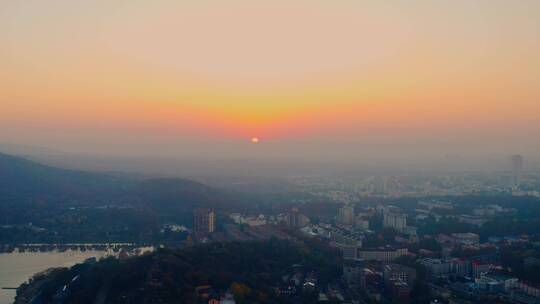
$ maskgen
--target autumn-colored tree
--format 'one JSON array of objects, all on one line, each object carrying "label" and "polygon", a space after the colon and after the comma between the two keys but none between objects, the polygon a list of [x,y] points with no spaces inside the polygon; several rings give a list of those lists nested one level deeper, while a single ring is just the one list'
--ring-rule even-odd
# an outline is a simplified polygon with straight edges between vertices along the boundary
[{"label": "autumn-colored tree", "polygon": [[231,285],[231,289],[234,295],[235,301],[238,303],[245,303],[245,301],[247,297],[251,292],[251,290],[247,285],[238,283],[234,281]]}]

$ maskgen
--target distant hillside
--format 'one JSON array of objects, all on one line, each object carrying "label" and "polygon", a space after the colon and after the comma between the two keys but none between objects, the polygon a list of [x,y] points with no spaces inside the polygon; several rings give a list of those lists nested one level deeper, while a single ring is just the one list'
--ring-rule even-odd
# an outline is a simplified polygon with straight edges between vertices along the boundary
[{"label": "distant hillside", "polygon": [[56,168],[44,165],[25,159],[0,153],[0,198],[7,199],[27,199],[38,198],[42,199],[55,198],[83,198],[96,195],[109,195],[120,192],[125,190],[134,183],[134,181],[105,174],[63,169]]},{"label": "distant hillside", "polygon": [[203,202],[208,202],[209,206],[223,200],[226,196],[223,191],[189,180],[177,178],[167,178],[149,179],[140,181],[123,176],[75,170],[63,169],[45,165],[22,158],[0,153],[0,199],[13,198],[38,198],[44,200],[51,198],[87,199],[97,195],[104,198],[109,198],[113,204],[117,194],[132,197],[134,203],[142,201],[146,205],[151,204],[165,207],[185,201],[184,205],[194,207]]},{"label": "distant hillside", "polygon": [[[48,232],[37,235],[22,231],[19,237],[12,231],[0,231],[0,241],[11,241],[16,242],[24,240],[41,241],[45,242],[53,239],[52,231],[60,229],[65,240],[72,239],[77,235],[82,239],[86,238],[99,239],[97,226],[104,235],[123,235],[128,233],[117,227],[127,227],[126,223],[130,223],[130,231],[142,232],[143,226],[146,232],[159,230],[160,223],[175,222],[190,226],[193,216],[193,209],[201,207],[206,207],[229,211],[248,212],[255,209],[252,199],[243,194],[225,191],[192,181],[178,178],[138,180],[116,175],[55,168],[22,158],[0,153],[0,222],[4,224],[19,225],[31,223],[47,229]],[[112,210],[96,209],[111,205]],[[73,208],[71,207],[97,207],[95,208]],[[73,229],[82,230],[77,234]]]},{"label": "distant hillside", "polygon": [[194,181],[177,178],[169,178],[165,179],[151,179],[140,182],[134,189],[133,194],[138,198],[145,208],[149,209],[162,217],[174,217],[187,223],[191,222],[193,209],[201,207],[213,208],[219,211],[240,211],[248,212],[254,209],[253,201],[245,194],[214,188]]}]

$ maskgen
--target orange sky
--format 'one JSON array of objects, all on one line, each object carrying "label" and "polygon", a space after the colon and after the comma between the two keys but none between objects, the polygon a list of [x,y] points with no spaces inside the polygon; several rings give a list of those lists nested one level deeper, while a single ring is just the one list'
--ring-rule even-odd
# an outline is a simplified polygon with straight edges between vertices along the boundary
[{"label": "orange sky", "polygon": [[77,151],[76,144],[91,143],[99,150],[130,137],[214,141],[248,141],[253,135],[269,142],[379,138],[410,140],[464,135],[469,141],[496,140],[502,136],[515,139],[516,148],[531,151],[538,146],[523,134],[540,128],[540,1],[397,1],[390,3],[379,1],[287,1],[283,0],[267,1],[119,1],[29,0],[0,2],[0,142],[46,145],[53,144],[61,149]]}]

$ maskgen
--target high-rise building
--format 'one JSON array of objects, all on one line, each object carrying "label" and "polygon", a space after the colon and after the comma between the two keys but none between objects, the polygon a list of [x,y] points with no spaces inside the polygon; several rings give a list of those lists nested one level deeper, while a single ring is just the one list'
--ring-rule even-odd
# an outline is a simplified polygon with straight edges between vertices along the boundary
[{"label": "high-rise building", "polygon": [[406,222],[407,215],[405,214],[390,212],[386,212],[384,213],[383,222],[383,227],[388,228],[392,228],[397,231],[399,232],[403,232],[407,225],[407,220]]},{"label": "high-rise building", "polygon": [[359,216],[355,218],[355,228],[359,229],[360,230],[368,230],[369,228],[369,220],[361,216]]},{"label": "high-rise building", "polygon": [[520,155],[512,155],[511,157],[512,171],[512,186],[514,187],[518,187],[520,186],[523,173],[523,157]]},{"label": "high-rise building", "polygon": [[346,206],[341,207],[338,212],[338,222],[345,225],[353,225],[355,219],[354,214],[354,210],[353,206],[348,205],[344,205]]},{"label": "high-rise building", "polygon": [[451,259],[451,269],[454,276],[459,277],[470,277],[471,275],[471,263],[469,260],[465,259],[453,258],[455,259]]},{"label": "high-rise building", "polygon": [[472,275],[475,279],[479,278],[484,274],[488,273],[491,270],[492,266],[491,264],[475,260],[473,261],[472,262]]},{"label": "high-rise building", "polygon": [[287,222],[287,225],[292,228],[301,228],[306,226],[309,222],[309,218],[308,218],[301,213],[300,213],[299,209],[295,208],[292,208],[290,212],[288,213],[286,218]]},{"label": "high-rise building", "polygon": [[362,235],[354,234],[344,230],[338,229],[332,229],[330,233],[330,244],[338,248],[342,251],[344,259],[356,259],[357,255],[357,250],[362,247],[362,243],[363,237]]},{"label": "high-rise building", "polygon": [[195,210],[194,215],[194,230],[196,234],[203,235],[209,234],[215,231],[215,212],[211,209],[200,208]]},{"label": "high-rise building", "polygon": [[446,260],[438,259],[427,258],[420,261],[420,265],[425,269],[428,279],[434,280],[441,277],[447,277],[451,274],[452,270],[452,265],[450,261]]},{"label": "high-rise building", "polygon": [[387,179],[386,177],[376,177],[373,183],[373,193],[376,194],[387,194],[388,190],[388,186]]},{"label": "high-rise building", "polygon": [[376,194],[383,194],[381,195],[391,194],[395,191],[398,185],[397,177],[393,176],[379,176],[374,179],[373,184],[373,193]]},{"label": "high-rise building", "polygon": [[356,287],[363,286],[363,278],[364,262],[360,260],[346,260],[343,264],[343,274],[346,284],[350,287]]}]

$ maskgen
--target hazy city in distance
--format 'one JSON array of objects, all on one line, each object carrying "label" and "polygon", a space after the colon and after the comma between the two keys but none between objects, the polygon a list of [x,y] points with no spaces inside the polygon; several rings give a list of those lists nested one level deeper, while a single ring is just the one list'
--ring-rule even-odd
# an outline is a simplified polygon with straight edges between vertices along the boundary
[{"label": "hazy city in distance", "polygon": [[0,0],[0,304],[339,304],[540,304],[540,1],[468,0],[441,1],[403,0],[392,1],[240,0],[216,1]]}]

